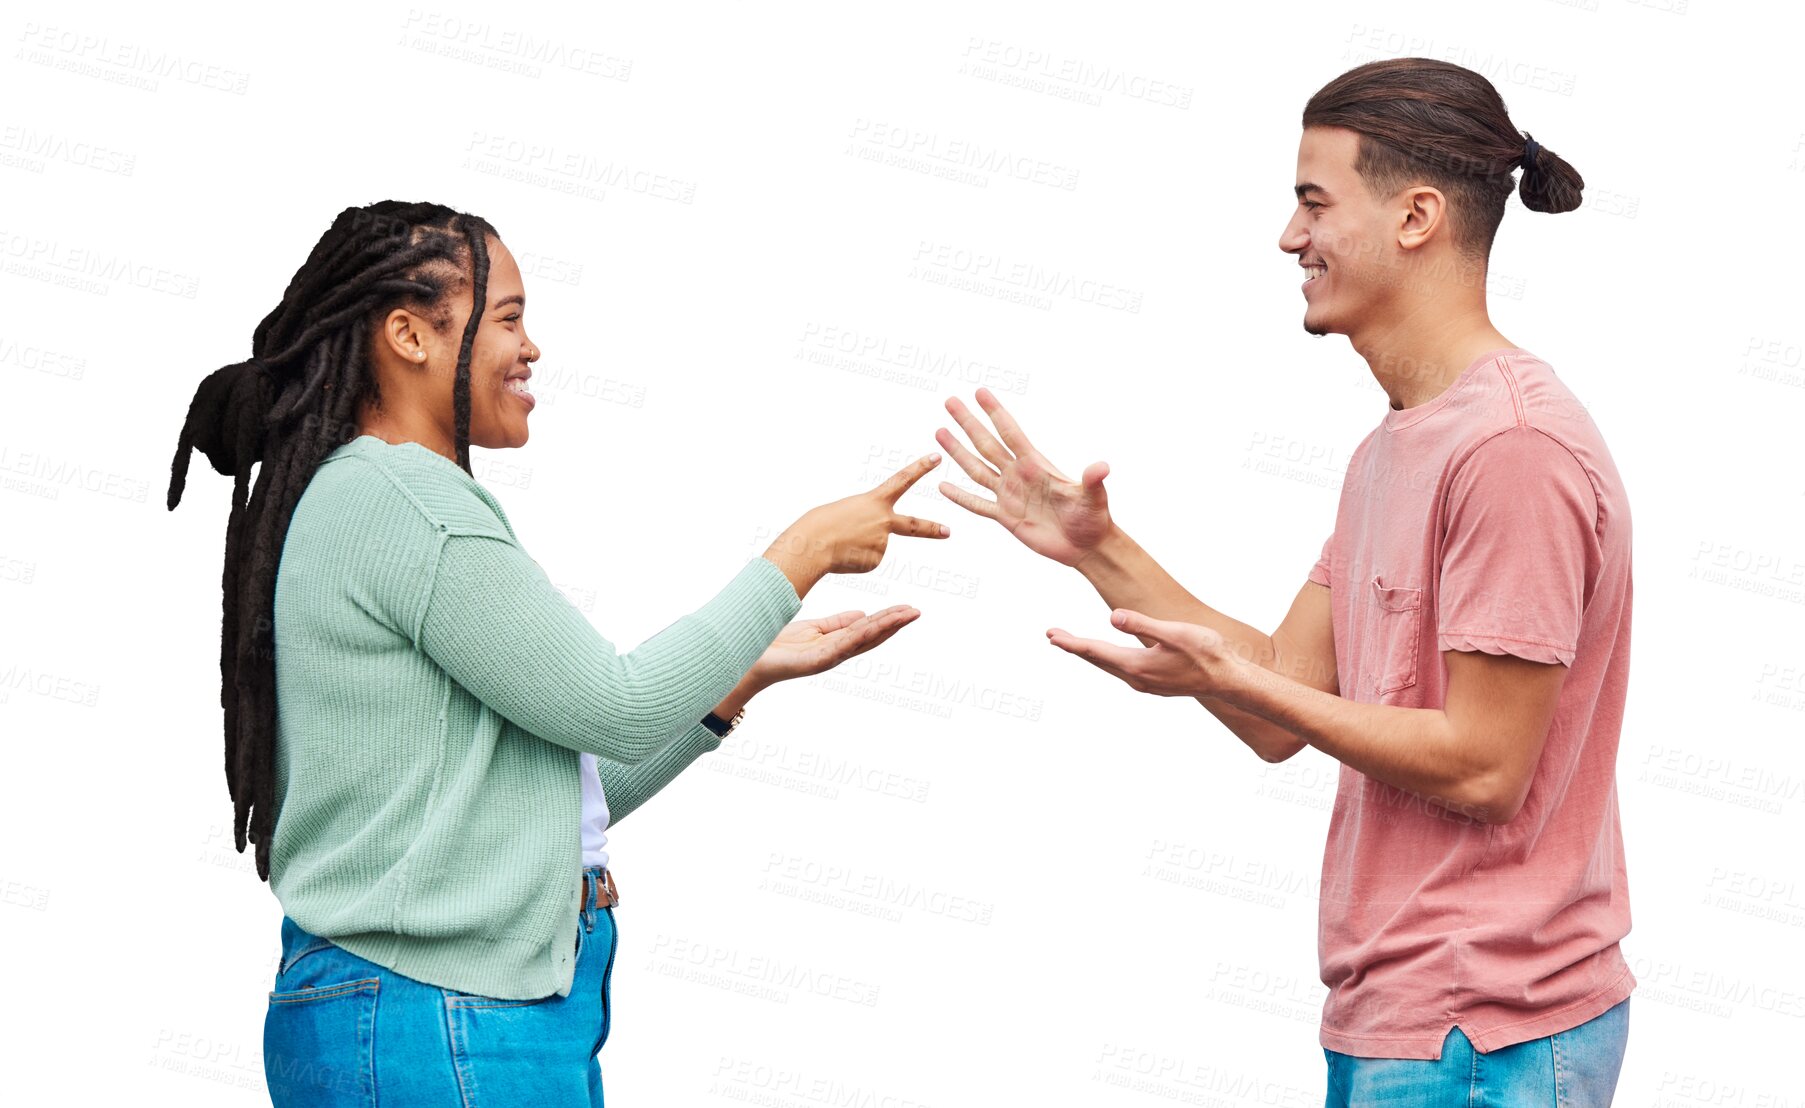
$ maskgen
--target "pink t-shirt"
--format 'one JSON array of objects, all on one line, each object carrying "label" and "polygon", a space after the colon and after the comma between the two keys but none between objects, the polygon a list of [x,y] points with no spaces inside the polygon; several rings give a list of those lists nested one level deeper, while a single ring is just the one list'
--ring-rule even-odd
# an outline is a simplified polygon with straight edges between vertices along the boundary
[{"label": "pink t-shirt", "polygon": [[1446,703],[1446,649],[1505,654],[1569,667],[1525,804],[1513,820],[1490,826],[1342,766],[1323,860],[1319,928],[1320,977],[1329,988],[1319,1038],[1324,1047],[1355,1056],[1433,1059],[1454,1024],[1483,1052],[1569,1029],[1625,1000],[1636,984],[1618,945],[1631,926],[1614,770],[1631,654],[1631,518],[1623,484],[1596,425],[1548,364],[1522,349],[1487,352],[1435,398],[1411,408],[1390,410],[1350,457],[1334,529],[1308,579],[1329,586],[1340,695],[1353,701],[1435,709]]}]

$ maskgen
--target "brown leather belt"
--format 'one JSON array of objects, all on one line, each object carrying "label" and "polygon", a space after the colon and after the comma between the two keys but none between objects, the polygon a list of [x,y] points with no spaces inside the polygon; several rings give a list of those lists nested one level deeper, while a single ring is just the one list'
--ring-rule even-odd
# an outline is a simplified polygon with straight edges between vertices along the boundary
[{"label": "brown leather belt", "polygon": [[600,880],[594,881],[595,895],[594,903],[590,906],[598,909],[603,908],[610,908],[620,903],[620,897],[611,870],[604,868]]}]

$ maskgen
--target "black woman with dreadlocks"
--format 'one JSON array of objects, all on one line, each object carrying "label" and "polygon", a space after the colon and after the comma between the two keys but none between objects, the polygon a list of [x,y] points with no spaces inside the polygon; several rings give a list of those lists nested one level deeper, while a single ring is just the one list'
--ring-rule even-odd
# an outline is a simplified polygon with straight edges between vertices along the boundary
[{"label": "black woman with dreadlocks", "polygon": [[754,694],[777,682],[824,671],[883,642],[920,613],[908,606],[789,622],[821,576],[875,569],[892,534],[945,538],[944,525],[896,513],[895,500],[940,460],[930,453],[873,489],[809,510],[711,599],[626,654],[618,654],[524,551],[498,501],[470,473],[469,447],[518,448],[528,440],[531,364],[541,355],[524,328],[525,290],[514,258],[485,220],[439,205],[388,201],[341,211],[252,336],[252,358],[218,369],[199,384],[175,453],[168,505],[179,503],[192,449],[235,481],[226,533],[221,654],[226,780],[235,808],[236,848],[254,843],[256,868],[282,904],[282,955],[266,1014],[263,1060],[275,1105],[602,1105],[599,1051],[608,1034],[617,890],[607,867],[604,833],[721,740]]}]

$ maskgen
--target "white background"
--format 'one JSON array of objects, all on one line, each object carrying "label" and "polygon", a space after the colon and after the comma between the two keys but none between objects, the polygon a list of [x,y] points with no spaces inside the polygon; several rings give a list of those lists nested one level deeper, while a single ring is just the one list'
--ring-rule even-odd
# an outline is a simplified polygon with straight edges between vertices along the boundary
[{"label": "white background", "polygon": [[[1349,453],[1388,403],[1344,338],[1305,335],[1295,258],[1282,254],[1303,102],[1346,67],[1401,53],[1449,58],[1491,76],[1516,122],[1585,175],[1586,206],[1556,218],[1511,203],[1493,254],[1492,312],[1502,332],[1548,359],[1602,427],[1634,504],[1637,637],[1618,771],[1635,923],[1623,949],[1639,979],[1620,1105],[1801,1104],[1796,1049],[1805,1026],[1799,836],[1805,805],[1805,485],[1799,450],[1805,370],[1797,237],[1805,179],[1794,16],[1777,5],[1687,3],[1144,5],[636,6],[366,2],[271,9],[226,4],[174,20],[159,6],[33,2],[8,10],[0,114],[0,519],[0,860],[11,1103],[96,1103],[101,1088],[192,1106],[263,1103],[260,1038],[281,909],[232,842],[218,703],[219,578],[229,484],[196,456],[181,511],[163,510],[171,450],[196,382],[249,352],[250,334],[340,208],[388,197],[438,200],[491,219],[526,269],[540,398],[529,446],[475,459],[535,558],[622,650],[702,603],[803,510],[869,486],[934,444],[944,399],[990,381],[1043,450],[1069,474],[1104,458],[1119,521],[1206,603],[1270,630],[1318,557]],[[945,543],[897,539],[877,573],[823,582],[802,614],[915,603],[921,620],[835,678],[777,688],[754,701],[742,730],[610,835],[624,900],[606,1078],[611,1104],[1316,1105],[1322,1094],[1315,895],[1335,765],[1313,751],[1267,767],[1193,702],[1144,697],[1045,642],[1047,626],[1113,636],[1088,585],[932,491],[951,459],[900,507],[953,526]],[[995,276],[955,287],[979,255],[1112,287],[1113,306],[1065,296],[1018,304]],[[956,142],[1005,151],[1030,180],[946,161]],[[1126,77],[1102,93],[1060,72]]]}]

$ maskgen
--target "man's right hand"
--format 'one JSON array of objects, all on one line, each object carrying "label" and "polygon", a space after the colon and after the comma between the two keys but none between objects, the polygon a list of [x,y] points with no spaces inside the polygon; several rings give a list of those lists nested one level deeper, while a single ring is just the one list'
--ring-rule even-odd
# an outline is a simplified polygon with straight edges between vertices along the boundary
[{"label": "man's right hand", "polygon": [[1075,566],[1110,534],[1113,526],[1102,482],[1109,472],[1107,462],[1093,462],[1076,482],[1064,475],[1031,444],[1014,419],[988,389],[979,388],[975,396],[1001,437],[1000,443],[956,396],[947,398],[946,407],[982,457],[973,455],[951,430],[937,429],[936,439],[972,479],[997,497],[993,502],[944,481],[937,487],[948,499],[975,514],[995,520],[1030,549],[1066,566]]},{"label": "man's right hand", "polygon": [[[1077,483],[1066,477],[1032,445],[1011,416],[987,389],[979,389],[976,397],[1002,437],[999,443],[957,398],[949,398],[945,405],[983,457],[975,457],[950,430],[938,429],[936,439],[974,481],[997,496],[993,503],[944,481],[938,487],[949,500],[974,513],[994,519],[1034,551],[1081,571],[1111,608],[1127,608],[1161,619],[1205,625],[1223,638],[1234,654],[1333,694],[1338,689],[1328,588],[1307,582],[1279,630],[1270,636],[1206,605],[1188,591],[1111,519],[1102,482],[1109,472],[1106,462],[1092,462]],[[1295,754],[1305,742],[1277,725],[1205,695],[1197,697],[1204,706],[1266,761],[1281,761]],[[1154,640],[1138,635],[1148,647]]]}]

